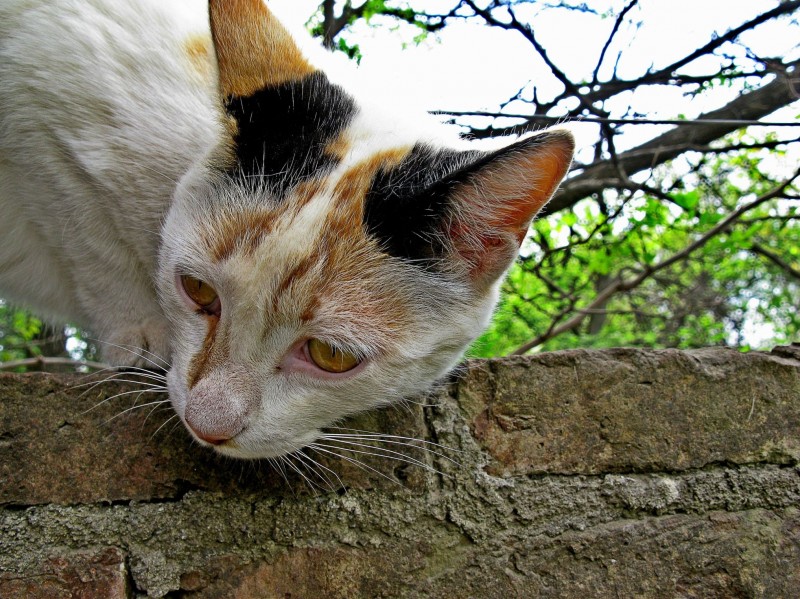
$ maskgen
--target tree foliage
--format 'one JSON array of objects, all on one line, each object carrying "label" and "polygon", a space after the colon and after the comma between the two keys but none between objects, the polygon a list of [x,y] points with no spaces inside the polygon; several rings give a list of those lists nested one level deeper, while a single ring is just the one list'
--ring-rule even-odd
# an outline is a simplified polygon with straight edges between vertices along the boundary
[{"label": "tree foliage", "polygon": [[[462,22],[478,23],[525,39],[530,55],[526,63],[546,66],[519,81],[519,90],[513,97],[498,97],[495,106],[480,110],[454,108],[441,111],[469,137],[477,138],[533,131],[556,123],[569,122],[593,128],[594,141],[580,153],[568,179],[534,225],[519,260],[503,287],[503,300],[490,330],[474,345],[473,353],[486,356],[543,349],[629,345],[684,348],[720,344],[765,346],[798,340],[800,292],[800,214],[795,169],[800,151],[799,127],[756,126],[774,113],[796,124],[800,84],[798,44],[780,58],[763,53],[757,39],[767,30],[797,40],[800,1],[753,3],[751,17],[726,28],[705,22],[705,40],[680,54],[665,49],[649,63],[634,55],[650,3],[635,0],[583,3],[564,0],[454,0],[450,2],[385,2],[372,5],[368,12],[434,32]],[[579,15],[607,34],[599,44],[580,44],[584,69],[578,73],[564,52],[575,52],[577,43],[547,46],[536,24],[552,13]],[[653,92],[674,98],[676,90],[682,101],[656,115],[648,111]],[[332,31],[331,46],[358,20],[358,9],[346,1],[340,8],[351,20]],[[632,131],[645,124],[659,132],[641,143]],[[677,110],[694,105],[710,107],[690,116]]]},{"label": "tree foliage", "polygon": [[44,328],[42,322],[25,311],[12,308],[0,299],[0,361],[3,362],[34,357],[41,355],[41,350],[35,341]]}]

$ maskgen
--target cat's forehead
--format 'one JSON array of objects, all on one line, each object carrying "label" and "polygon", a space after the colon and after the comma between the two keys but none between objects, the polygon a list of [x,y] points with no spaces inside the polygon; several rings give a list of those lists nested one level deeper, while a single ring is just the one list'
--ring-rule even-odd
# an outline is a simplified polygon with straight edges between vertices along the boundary
[{"label": "cat's forehead", "polygon": [[266,252],[276,255],[304,253],[309,246],[334,244],[342,240],[377,248],[382,245],[381,240],[369,236],[368,216],[370,203],[385,197],[387,190],[379,186],[388,172],[399,177],[405,166],[407,183],[420,178],[422,174],[408,159],[416,153],[414,149],[406,146],[380,149],[354,147],[343,134],[334,142],[341,154],[329,160],[330,168],[307,172],[289,170],[277,173],[239,174],[221,177],[208,195],[205,214],[198,220],[209,258],[216,262],[224,262],[236,254],[253,255]]},{"label": "cat's forehead", "polygon": [[[343,342],[354,340],[370,351],[390,345],[415,317],[411,303],[415,272],[409,267],[394,261],[364,229],[358,200],[363,194],[360,181],[346,182],[339,177],[339,186],[332,180],[323,188],[301,185],[299,191],[267,207],[252,210],[220,211],[213,218],[203,219],[200,231],[204,240],[205,258],[211,262],[212,284],[218,285],[229,310],[236,314],[255,314],[265,335],[283,323],[294,323],[311,335],[332,335]],[[349,178],[358,180],[360,169],[350,169]]]}]

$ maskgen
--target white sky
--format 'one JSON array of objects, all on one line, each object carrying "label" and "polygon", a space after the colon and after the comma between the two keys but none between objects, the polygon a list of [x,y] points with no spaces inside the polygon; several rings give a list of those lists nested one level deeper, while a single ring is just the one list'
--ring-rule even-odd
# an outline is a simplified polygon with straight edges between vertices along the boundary
[{"label": "white sky", "polygon": [[[520,35],[465,22],[455,22],[417,47],[410,43],[413,28],[393,32],[361,26],[356,31],[364,56],[359,70],[393,96],[432,109],[473,110],[494,109],[532,78],[538,88],[539,97],[545,101],[560,91],[559,85],[530,46]],[[609,49],[601,77],[609,76],[618,53],[623,52],[617,71],[622,77],[636,77],[650,66],[661,67],[707,42],[713,30],[720,34],[778,4],[772,0],[643,0],[628,15],[642,24],[638,32],[620,31],[618,42]],[[576,80],[590,75],[614,22],[614,18],[599,19],[596,15],[560,10],[542,10],[532,6],[518,10],[520,18],[531,15],[535,34],[559,67]],[[638,90],[633,104],[637,111],[654,118],[675,118],[679,113],[691,117],[729,102],[739,93],[737,88],[722,88],[701,98],[686,99],[680,90],[663,86]],[[762,56],[795,58],[799,55],[800,27],[783,22],[759,27],[755,32],[742,37],[742,41]],[[318,0],[270,0],[270,5],[292,28],[301,28],[318,4]],[[668,128],[651,126],[630,126],[621,145],[631,147]],[[597,136],[597,126],[574,124],[568,126],[576,134],[579,148],[590,148]],[[682,71],[693,75],[716,70],[716,61],[698,61]],[[624,6],[619,0],[595,0],[587,3],[598,11]],[[416,6],[447,8],[453,4],[450,0],[417,1]],[[632,98],[627,96],[605,104],[607,109],[625,110]],[[774,116],[778,120],[794,120],[797,115],[797,106]],[[731,47],[730,51],[743,56],[744,49]]]}]

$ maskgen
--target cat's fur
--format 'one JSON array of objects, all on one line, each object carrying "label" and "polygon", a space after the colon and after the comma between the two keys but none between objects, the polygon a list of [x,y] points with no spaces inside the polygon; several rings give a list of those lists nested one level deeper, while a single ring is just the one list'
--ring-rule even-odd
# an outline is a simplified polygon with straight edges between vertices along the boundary
[{"label": "cat's fur", "polygon": [[[174,408],[197,438],[213,442],[222,453],[238,457],[270,457],[293,451],[315,439],[319,430],[344,416],[419,392],[448,371],[489,321],[502,275],[513,260],[530,221],[555,190],[570,164],[573,142],[565,131],[542,133],[492,153],[443,142],[440,131],[363,102],[315,66],[260,0],[211,0],[211,34],[204,0],[3,0],[0,17],[0,296],[29,306],[52,319],[80,323],[111,344],[106,358],[119,364],[143,364],[150,353],[132,354],[121,348],[139,347],[170,360],[168,387]],[[360,357],[361,365],[339,376],[318,370],[308,359],[305,342],[315,337]],[[215,287],[222,304],[218,314],[197,309],[181,290],[180,275],[191,275]]]}]

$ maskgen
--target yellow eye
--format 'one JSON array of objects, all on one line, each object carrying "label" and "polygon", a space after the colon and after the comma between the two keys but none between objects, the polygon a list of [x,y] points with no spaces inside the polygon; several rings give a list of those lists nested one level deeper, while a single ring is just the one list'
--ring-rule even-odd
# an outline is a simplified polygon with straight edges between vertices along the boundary
[{"label": "yellow eye", "polygon": [[183,289],[191,300],[199,307],[210,312],[217,312],[219,307],[218,305],[218,295],[214,288],[203,281],[188,275],[181,275],[180,278]]},{"label": "yellow eye", "polygon": [[310,339],[308,342],[308,349],[309,355],[314,363],[323,370],[333,373],[342,373],[353,369],[360,363],[360,359],[351,353],[344,352],[318,339]]}]

